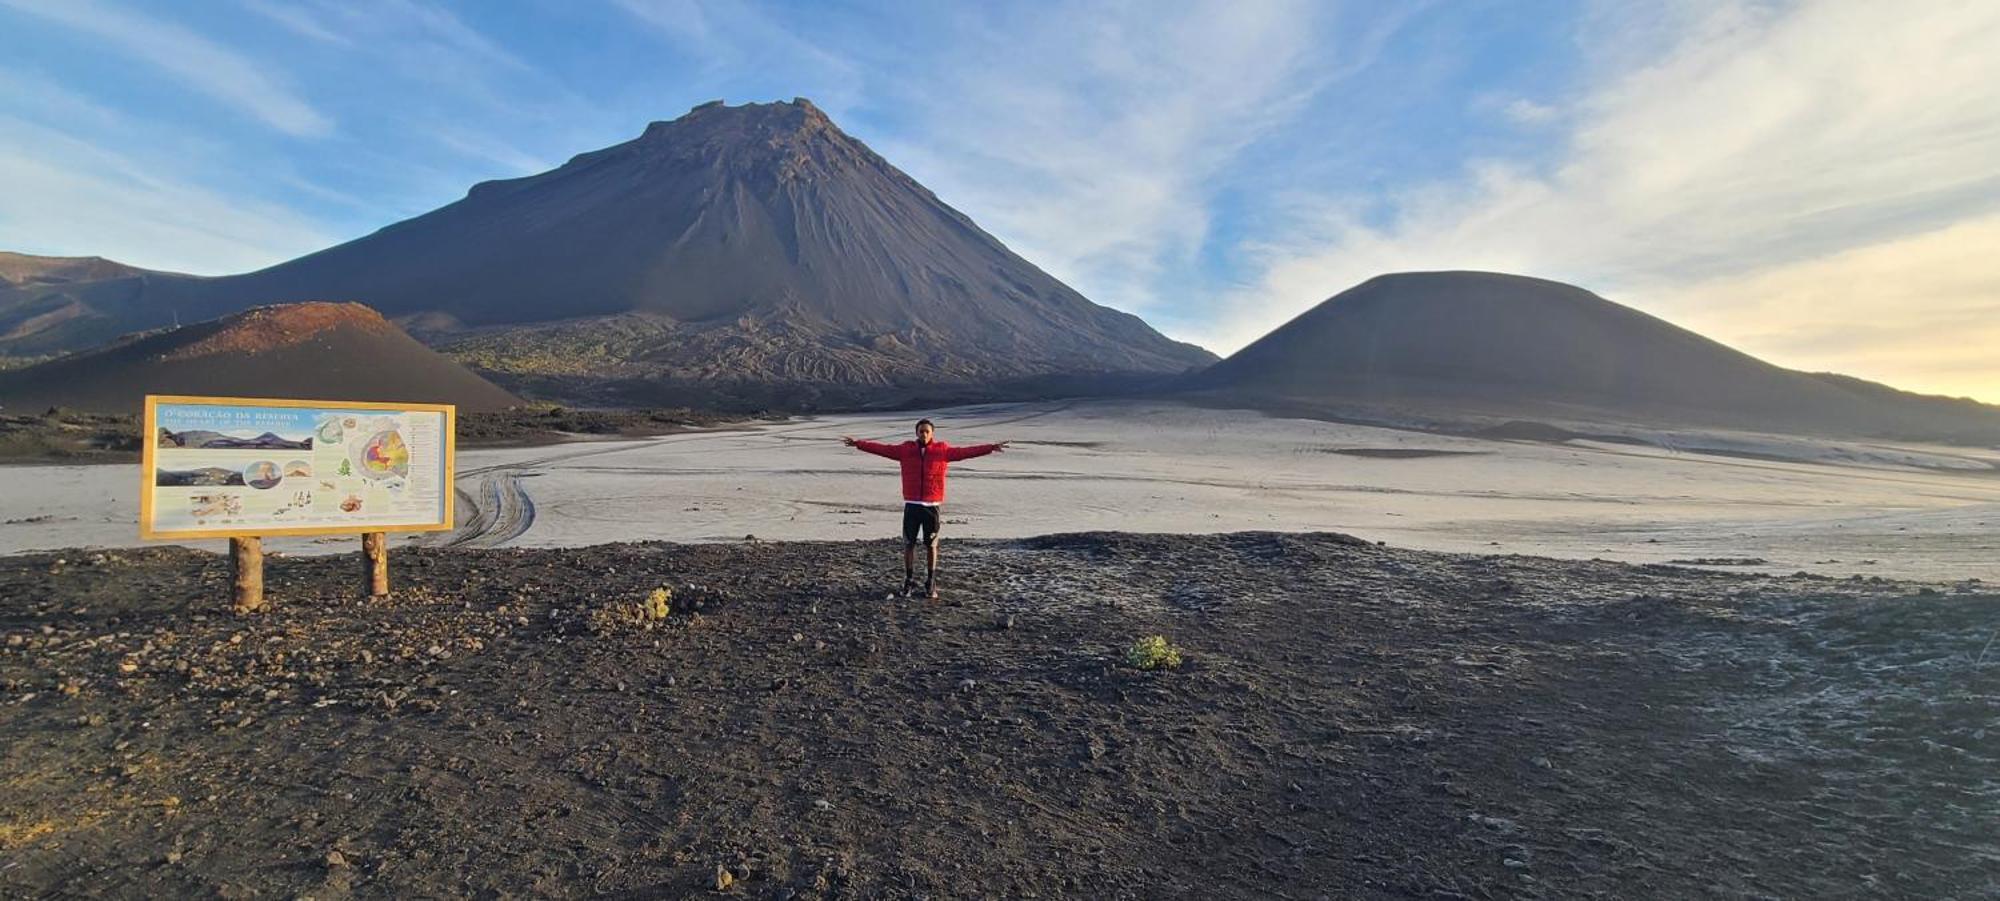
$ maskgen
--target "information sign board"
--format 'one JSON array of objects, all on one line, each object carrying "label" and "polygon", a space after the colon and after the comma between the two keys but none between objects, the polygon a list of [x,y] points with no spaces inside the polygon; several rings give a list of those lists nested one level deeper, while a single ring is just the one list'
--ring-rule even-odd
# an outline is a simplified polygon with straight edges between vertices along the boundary
[{"label": "information sign board", "polygon": [[162,539],[447,530],[453,526],[454,407],[442,405],[173,396],[148,396],[145,403],[140,528],[141,538]]}]

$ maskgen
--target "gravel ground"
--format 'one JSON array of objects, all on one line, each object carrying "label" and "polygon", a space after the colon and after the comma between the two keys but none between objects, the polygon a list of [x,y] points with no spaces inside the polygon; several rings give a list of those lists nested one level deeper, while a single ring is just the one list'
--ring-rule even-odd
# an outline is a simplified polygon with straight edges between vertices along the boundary
[{"label": "gravel ground", "polygon": [[[2000,599],[1980,585],[1792,577],[1397,550],[1334,534],[1087,535],[947,543],[943,605],[892,597],[900,554],[892,542],[621,544],[562,550],[397,550],[392,598],[359,601],[354,558],[272,558],[269,613],[229,615],[227,560],[194,550],[76,551],[0,558],[0,888],[4,896],[568,896],[1265,898],[1374,897],[1993,897],[2000,887]],[[1124,662],[1125,648],[1146,634],[1165,634],[1185,655],[1179,670],[1141,671]],[[673,612],[657,622],[636,611],[655,587],[671,589]]]}]

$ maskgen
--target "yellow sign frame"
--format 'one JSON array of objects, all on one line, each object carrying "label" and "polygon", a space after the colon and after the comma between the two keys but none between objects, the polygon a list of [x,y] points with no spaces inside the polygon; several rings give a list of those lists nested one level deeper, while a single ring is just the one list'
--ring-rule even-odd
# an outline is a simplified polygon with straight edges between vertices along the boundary
[{"label": "yellow sign frame", "polygon": [[[139,528],[141,540],[167,540],[250,537],[449,531],[455,527],[455,441],[456,405],[440,404],[203,396],[189,395],[146,395],[144,401]],[[160,403],[258,407],[352,409],[436,413],[444,414],[444,473],[442,522],[411,525],[401,524],[393,526],[369,525],[197,530],[156,532],[152,527],[157,438],[157,407]]]}]

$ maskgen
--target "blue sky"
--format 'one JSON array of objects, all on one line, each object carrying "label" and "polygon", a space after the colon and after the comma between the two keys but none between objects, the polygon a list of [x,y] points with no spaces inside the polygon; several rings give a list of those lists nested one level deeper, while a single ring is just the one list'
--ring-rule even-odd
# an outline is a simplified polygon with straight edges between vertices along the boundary
[{"label": "blue sky", "polygon": [[1493,268],[1571,281],[1786,365],[1844,371],[1920,390],[2000,398],[2000,175],[2000,4],[1974,2],[1505,2],[721,3],[698,0],[529,1],[434,4],[405,0],[0,1],[0,250],[104,256],[139,265],[209,274],[257,269],[456,200],[476,181],[538,172],[719,97],[735,103],[802,96],[1026,256],[1098,301],[1140,314],[1167,333],[1227,353],[1317,302],[1377,272],[1435,268]]}]

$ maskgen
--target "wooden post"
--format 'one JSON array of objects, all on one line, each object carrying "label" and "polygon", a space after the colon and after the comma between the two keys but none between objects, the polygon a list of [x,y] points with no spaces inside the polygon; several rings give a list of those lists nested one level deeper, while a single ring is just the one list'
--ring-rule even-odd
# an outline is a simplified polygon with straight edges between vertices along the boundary
[{"label": "wooden post", "polygon": [[233,610],[239,614],[259,611],[265,608],[263,566],[263,554],[260,537],[231,537],[231,544],[234,590]]},{"label": "wooden post", "polygon": [[370,532],[363,535],[364,579],[363,583],[365,596],[372,598],[386,597],[389,593],[388,549],[385,532]]}]

